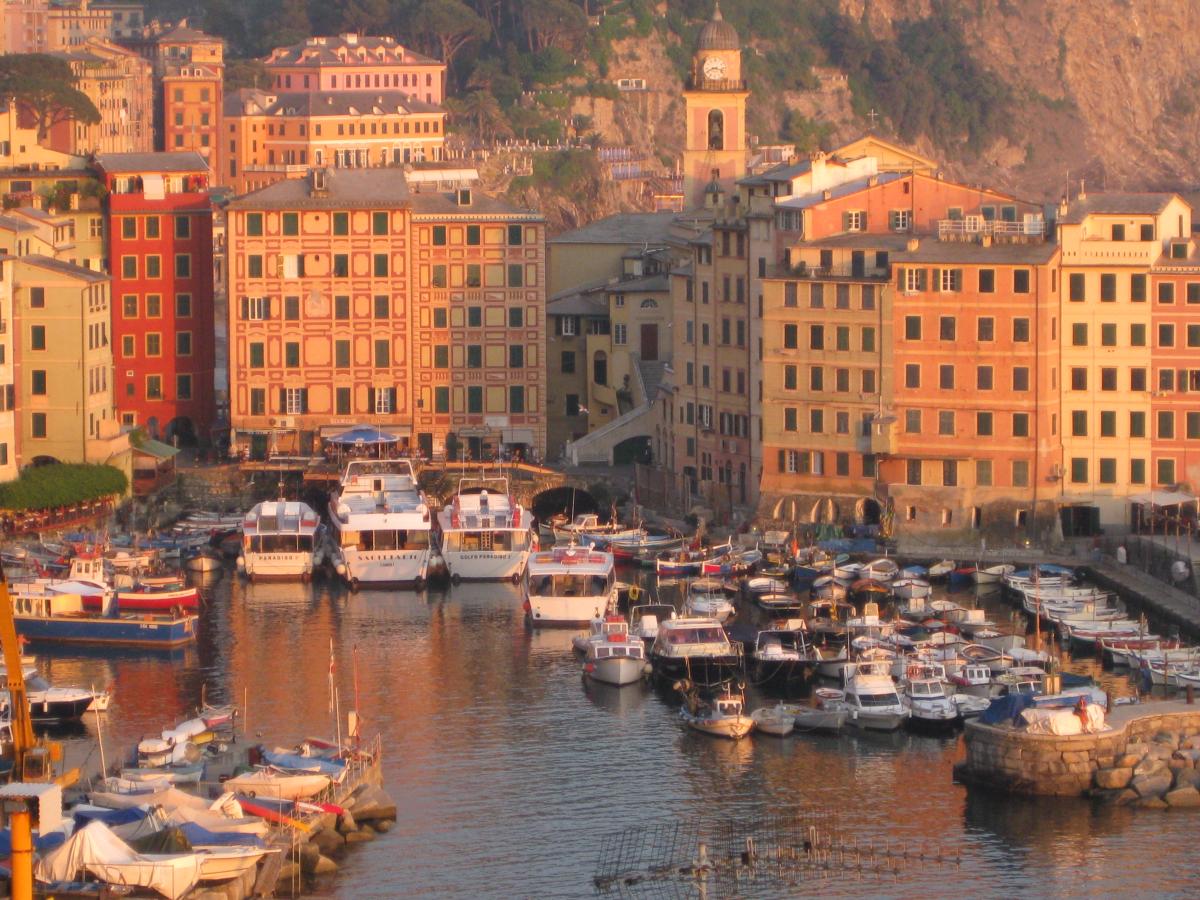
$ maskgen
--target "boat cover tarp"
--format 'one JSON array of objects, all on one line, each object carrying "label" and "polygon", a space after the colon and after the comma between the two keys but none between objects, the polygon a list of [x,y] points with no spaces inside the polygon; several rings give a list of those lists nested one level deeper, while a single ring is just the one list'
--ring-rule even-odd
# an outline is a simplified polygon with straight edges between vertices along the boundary
[{"label": "boat cover tarp", "polygon": [[1015,724],[1019,723],[1022,712],[1033,705],[1033,694],[1017,692],[992,699],[991,704],[979,717],[979,722],[986,725]]},{"label": "boat cover tarp", "polygon": [[95,805],[113,809],[126,809],[139,806],[160,806],[167,810],[183,808],[202,810],[207,809],[209,805],[204,799],[169,786],[162,790],[131,793],[93,792],[89,793],[89,801]]},{"label": "boat cover tarp", "polygon": [[264,758],[275,767],[292,771],[315,773],[327,775],[336,781],[340,781],[346,770],[345,763],[283,751],[277,749],[269,751],[264,751]]},{"label": "boat cover tarp", "polygon": [[103,822],[94,821],[75,833],[62,846],[40,858],[36,864],[35,875],[40,881],[64,881],[76,878],[80,872],[85,872],[104,882],[152,889],[170,900],[177,900],[193,888],[200,877],[201,859],[196,853],[173,855],[148,855],[138,853],[112,833]]},{"label": "boat cover tarp", "polygon": [[183,853],[192,850],[191,843],[180,828],[171,826],[141,837],[128,843],[135,850],[142,853],[163,854]]},{"label": "boat cover tarp", "polygon": [[[53,831],[46,834],[34,834],[34,848],[39,854],[49,852],[62,845],[66,839],[66,834],[62,831]],[[0,859],[7,859],[12,855],[11,845],[11,829],[5,828],[0,830]]]},{"label": "boat cover tarp", "polygon": [[179,830],[184,834],[193,847],[214,846],[238,846],[265,849],[268,845],[257,835],[245,833],[211,831],[198,824],[190,822],[179,826]]},{"label": "boat cover tarp", "polygon": [[100,821],[111,827],[140,821],[146,817],[148,813],[147,809],[139,807],[134,807],[123,809],[77,809],[72,812],[76,828],[82,828],[92,821]]}]

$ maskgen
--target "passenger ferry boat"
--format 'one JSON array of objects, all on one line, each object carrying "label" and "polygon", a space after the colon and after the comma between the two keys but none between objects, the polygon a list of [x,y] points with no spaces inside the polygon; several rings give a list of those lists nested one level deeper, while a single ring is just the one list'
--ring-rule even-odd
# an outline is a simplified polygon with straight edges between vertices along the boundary
[{"label": "passenger ferry boat", "polygon": [[354,588],[363,583],[410,584],[418,588],[425,583],[432,553],[430,512],[425,499],[419,490],[413,468],[408,459],[393,460],[353,460],[347,464],[338,489],[330,498],[330,515],[332,526],[333,561],[336,572]]},{"label": "passenger ferry boat", "polygon": [[236,564],[252,581],[262,579],[297,579],[308,581],[324,559],[323,528],[316,512],[304,503],[279,500],[257,503],[245,516],[242,523],[242,548]]},{"label": "passenger ferry boat", "polygon": [[514,584],[518,583],[527,563],[532,543],[531,516],[510,494],[508,478],[501,476],[484,476],[460,481],[458,493],[438,514],[442,554],[453,582],[464,580],[511,580]]},{"label": "passenger ferry boat", "polygon": [[618,592],[614,575],[614,557],[609,553],[570,544],[533,554],[529,557],[524,584],[525,608],[530,624],[535,627],[558,626],[584,627],[617,607]]}]

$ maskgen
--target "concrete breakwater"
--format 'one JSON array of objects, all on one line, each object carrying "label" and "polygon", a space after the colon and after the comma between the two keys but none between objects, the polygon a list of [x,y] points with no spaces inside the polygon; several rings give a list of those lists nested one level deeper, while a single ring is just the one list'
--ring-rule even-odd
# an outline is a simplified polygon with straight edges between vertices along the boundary
[{"label": "concrete breakwater", "polygon": [[1176,701],[1116,707],[1108,718],[1108,728],[1100,733],[1065,736],[1034,734],[1010,727],[969,723],[965,731],[966,759],[954,768],[955,779],[965,784],[1013,794],[1051,796],[1089,796],[1110,803],[1165,807],[1200,806],[1200,770],[1195,769],[1200,757],[1200,707]]}]

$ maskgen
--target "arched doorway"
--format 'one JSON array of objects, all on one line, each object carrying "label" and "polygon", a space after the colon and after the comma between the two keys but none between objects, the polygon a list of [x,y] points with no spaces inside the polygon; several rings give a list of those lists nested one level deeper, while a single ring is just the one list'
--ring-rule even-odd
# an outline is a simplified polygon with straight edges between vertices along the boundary
[{"label": "arched doorway", "polygon": [[859,522],[866,525],[876,525],[880,524],[882,515],[882,508],[879,502],[873,498],[863,498],[858,503],[856,512],[856,516]]},{"label": "arched doorway", "polygon": [[31,462],[32,466],[37,467],[60,464],[59,460],[51,456],[41,455],[33,458]]},{"label": "arched doorway", "polygon": [[810,516],[810,521],[814,524],[836,524],[840,511],[837,503],[831,498],[827,497],[817,501],[812,508]]},{"label": "arched doorway", "polygon": [[170,441],[177,437],[179,445],[192,446],[196,444],[196,435],[193,423],[188,417],[177,417],[167,424],[164,434],[165,440]]},{"label": "arched doorway", "polygon": [[652,459],[651,440],[648,435],[640,435],[628,438],[618,443],[613,450],[613,460],[615,465],[623,465],[633,463],[649,464]]}]

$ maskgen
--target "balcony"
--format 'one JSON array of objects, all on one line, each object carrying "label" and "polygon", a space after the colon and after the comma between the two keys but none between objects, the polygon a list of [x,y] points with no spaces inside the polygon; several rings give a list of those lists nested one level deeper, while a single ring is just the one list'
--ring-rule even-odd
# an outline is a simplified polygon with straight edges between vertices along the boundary
[{"label": "balcony", "polygon": [[1021,222],[1011,221],[986,220],[979,216],[967,216],[961,219],[946,219],[938,221],[938,240],[943,241],[980,241],[987,236],[1005,243],[1042,241],[1046,231],[1044,219],[1039,215],[1034,215]]},{"label": "balcony", "polygon": [[745,80],[735,79],[715,79],[697,78],[693,76],[688,78],[687,90],[711,92],[747,92],[747,84]]},{"label": "balcony", "polygon": [[792,277],[809,280],[830,281],[889,281],[889,268],[849,263],[829,266],[813,266],[801,261],[797,266],[793,267],[788,274]]}]

